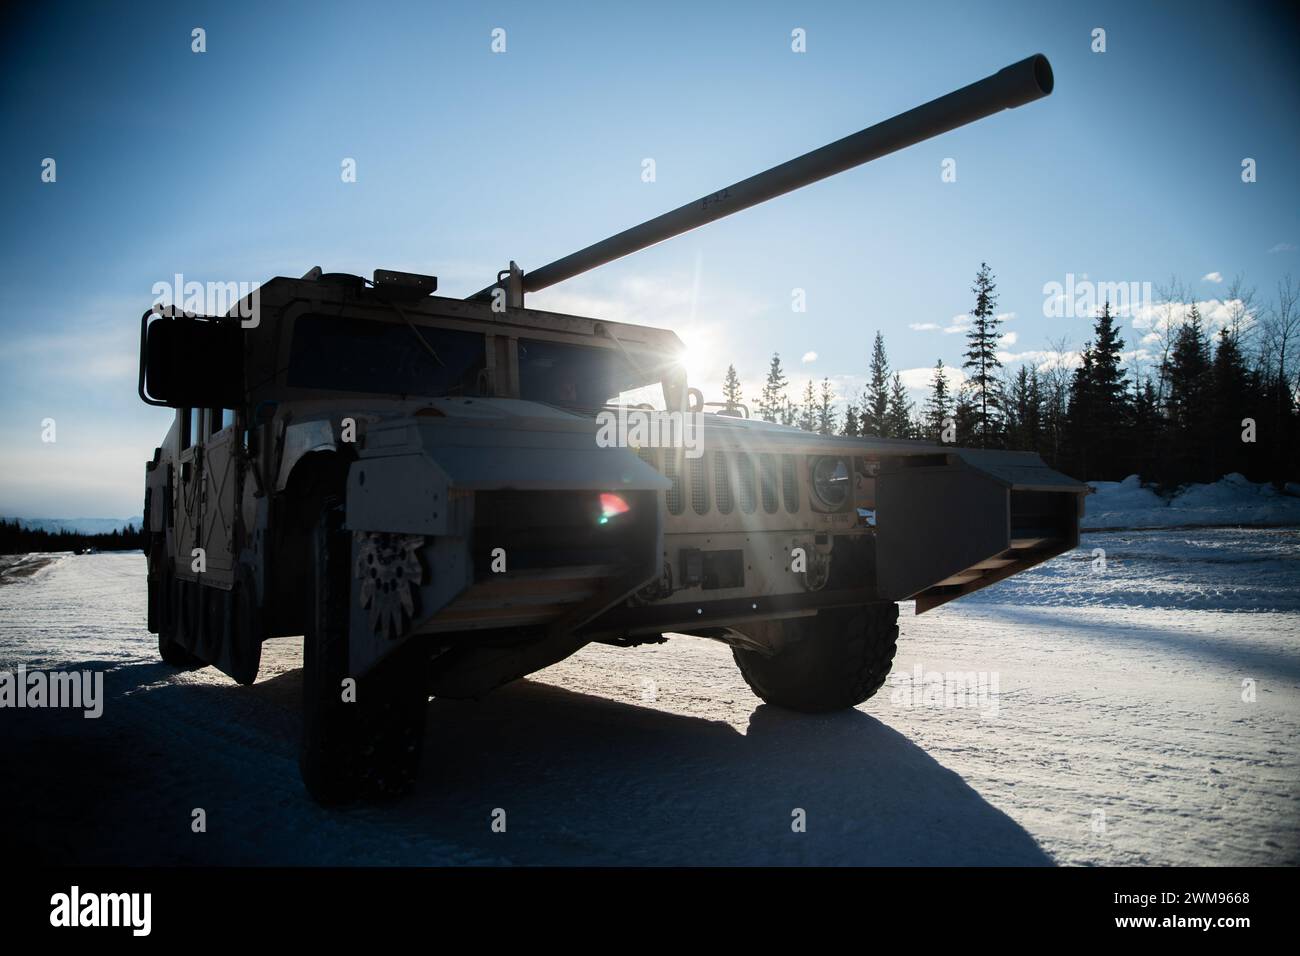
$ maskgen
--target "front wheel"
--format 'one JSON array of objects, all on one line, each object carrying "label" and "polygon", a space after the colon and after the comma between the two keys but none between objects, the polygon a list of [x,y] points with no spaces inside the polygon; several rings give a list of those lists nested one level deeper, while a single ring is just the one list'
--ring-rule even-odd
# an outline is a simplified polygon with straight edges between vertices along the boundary
[{"label": "front wheel", "polygon": [[422,667],[417,642],[410,640],[361,679],[350,680],[348,639],[351,586],[350,534],[343,530],[343,511],[336,503],[326,503],[313,539],[312,608],[304,641],[303,728],[299,770],[310,795],[324,805],[344,803],[359,799],[397,796],[412,787],[418,774],[427,708],[427,668]]},{"label": "front wheel", "polygon": [[824,610],[813,616],[784,620],[781,648],[771,655],[735,646],[732,653],[746,682],[758,697],[770,704],[797,711],[824,712],[852,708],[873,696],[883,685],[892,665],[898,635],[897,604],[883,603],[850,608]]}]

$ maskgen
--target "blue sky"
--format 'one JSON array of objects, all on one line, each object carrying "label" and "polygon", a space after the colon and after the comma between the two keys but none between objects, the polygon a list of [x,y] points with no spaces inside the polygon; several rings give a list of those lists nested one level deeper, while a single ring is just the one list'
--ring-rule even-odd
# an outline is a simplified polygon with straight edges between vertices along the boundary
[{"label": "blue sky", "polygon": [[[972,81],[1035,51],[1049,55],[1057,78],[1055,94],[771,202],[530,297],[530,305],[674,327],[690,347],[690,373],[715,398],[728,361],[755,394],[771,351],[781,352],[795,385],[829,376],[844,396],[862,385],[873,331],[883,330],[893,365],[918,383],[937,358],[959,365],[963,336],[943,331],[971,306],[970,282],[982,259],[997,273],[1009,363],[1039,360],[1051,340],[1085,341],[1088,320],[1043,316],[1043,285],[1072,273],[1104,281],[1185,281],[1198,301],[1215,302],[1239,272],[1267,298],[1280,275],[1300,271],[1297,31],[1277,7],[1220,4],[867,3],[430,4],[48,4],[4,17],[5,82],[0,107],[3,285],[0,351],[0,515],[123,516],[139,512],[142,465],[167,426],[167,415],[135,398],[135,336],[156,281],[256,281],[313,267],[369,274],[376,266],[437,273],[444,295],[481,289],[512,257],[526,269]],[[1257,160],[1258,182],[1241,182],[1242,157]],[[791,52],[790,31],[807,30],[807,53]],[[206,29],[207,53],[191,52],[192,28]],[[357,160],[357,183],[340,181],[343,158]],[[57,160],[57,182],[40,182],[43,158]],[[506,53],[491,53],[491,30],[506,30]],[[792,289],[805,289],[807,313],[791,312]],[[1106,29],[1106,53],[1091,52],[1093,28]],[[956,159],[957,182],[941,182],[943,159]],[[42,442],[42,419],[55,418],[57,442]],[[641,181],[642,159],[656,160],[656,182]]]}]

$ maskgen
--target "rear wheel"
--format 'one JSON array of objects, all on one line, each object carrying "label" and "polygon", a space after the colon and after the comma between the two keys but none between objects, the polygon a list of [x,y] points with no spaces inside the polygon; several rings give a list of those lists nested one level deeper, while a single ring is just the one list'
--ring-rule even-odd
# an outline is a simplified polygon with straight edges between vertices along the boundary
[{"label": "rear wheel", "polygon": [[303,723],[300,768],[305,785],[314,799],[325,804],[347,803],[356,799],[395,796],[408,790],[416,780],[422,748],[427,704],[427,674],[416,640],[409,641],[349,688],[344,686],[350,675],[348,641],[351,583],[350,534],[343,530],[343,510],[336,502],[327,502],[315,531],[313,549],[315,569],[311,586],[312,607],[304,640]]},{"label": "rear wheel", "polygon": [[813,616],[783,621],[784,639],[778,652],[768,655],[752,650],[733,646],[733,655],[746,682],[758,697],[775,706],[806,712],[824,712],[851,708],[873,696],[883,685],[892,665],[898,635],[897,606],[891,602],[850,608],[824,610]]},{"label": "rear wheel", "polygon": [[180,608],[186,595],[184,584],[175,577],[171,564],[166,558],[165,551],[159,546],[154,556],[158,570],[155,593],[155,582],[150,584],[152,608],[156,617],[155,623],[158,628],[158,644],[159,654],[164,663],[182,670],[192,670],[206,666],[205,662],[186,649],[176,638],[180,629],[179,618]]},{"label": "rear wheel", "polygon": [[188,651],[178,643],[169,639],[163,634],[159,634],[158,646],[161,659],[170,666],[183,670],[192,670],[204,667],[206,663]]}]

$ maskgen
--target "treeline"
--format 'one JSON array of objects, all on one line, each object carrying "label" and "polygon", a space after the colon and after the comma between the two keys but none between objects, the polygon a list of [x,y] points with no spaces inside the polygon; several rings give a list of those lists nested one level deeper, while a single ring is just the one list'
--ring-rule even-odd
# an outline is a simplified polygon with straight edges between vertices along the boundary
[{"label": "treeline", "polygon": [[84,551],[90,549],[105,551],[134,550],[144,548],[144,537],[141,531],[133,525],[127,525],[123,530],[96,534],[84,534],[61,529],[57,531],[23,528],[18,520],[0,520],[0,554],[18,554],[38,552]]},{"label": "treeline", "polygon": [[[1085,480],[1119,480],[1132,473],[1166,487],[1213,481],[1231,472],[1280,484],[1300,476],[1298,389],[1300,385],[1300,292],[1289,276],[1279,283],[1275,300],[1262,306],[1239,278],[1229,286],[1223,300],[1226,317],[1216,331],[1209,327],[1196,302],[1176,280],[1160,290],[1159,302],[1145,318],[1147,346],[1128,351],[1109,300],[1097,312],[1090,339],[1075,353],[1064,339],[1033,355],[1011,375],[999,357],[1002,336],[995,277],[983,263],[972,287],[974,302],[956,389],[942,360],[935,364],[927,399],[919,406],[911,400],[900,374],[891,370],[883,337],[878,331],[870,353],[866,389],[841,401],[826,378],[816,390],[810,380],[799,402],[790,400],[779,354],[773,355],[762,391],[754,400],[754,416],[824,434],[920,439],[967,446],[1035,451],[1053,466]],[[741,384],[733,365],[728,370],[723,396],[728,403],[741,405]]]}]

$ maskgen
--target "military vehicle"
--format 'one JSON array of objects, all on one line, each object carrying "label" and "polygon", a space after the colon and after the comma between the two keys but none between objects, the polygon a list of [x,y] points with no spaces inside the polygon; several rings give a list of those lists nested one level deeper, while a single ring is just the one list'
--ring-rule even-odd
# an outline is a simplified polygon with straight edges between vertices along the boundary
[{"label": "military vehicle", "polygon": [[[896,650],[897,602],[912,599],[919,614],[1075,547],[1084,486],[1050,469],[1034,454],[974,450],[914,441],[827,437],[752,419],[734,405],[712,415],[681,369],[682,343],[672,331],[526,308],[524,295],[687,230],[982,117],[1047,96],[1054,85],[1047,59],[1036,55],[948,95],[783,164],[531,272],[510,264],[489,287],[466,299],[437,296],[435,278],[377,270],[373,279],[319,272],[264,283],[253,322],[247,306],[215,318],[156,306],[141,319],[139,393],[143,401],[176,409],[174,423],[146,466],[144,515],[148,546],[148,623],[165,661],[184,668],[212,664],[243,685],[256,679],[263,640],[304,634],[302,773],[311,795],[326,803],[399,793],[417,773],[429,696],[472,698],[559,661],[593,641],[627,648],[680,633],[725,642],[754,693],[774,706],[812,712],[854,707],[882,687]],[[672,439],[629,427],[623,441],[600,440],[612,413],[627,421],[641,413]],[[628,395],[660,397],[652,412]]]}]

